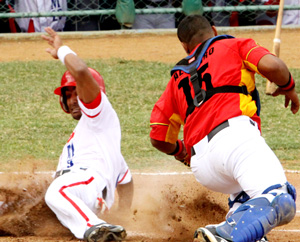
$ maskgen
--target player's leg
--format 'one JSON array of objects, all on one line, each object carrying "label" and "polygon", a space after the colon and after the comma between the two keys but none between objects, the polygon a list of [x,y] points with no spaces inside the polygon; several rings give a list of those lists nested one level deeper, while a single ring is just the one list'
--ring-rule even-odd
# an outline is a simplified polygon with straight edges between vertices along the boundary
[{"label": "player's leg", "polygon": [[67,173],[55,179],[50,185],[46,193],[45,198],[46,203],[55,214],[62,224],[71,230],[71,231],[77,238],[82,239],[86,230],[95,225],[106,222],[98,218],[94,212],[96,211],[95,205],[100,191],[104,190],[105,184],[104,180],[87,170],[74,173]]},{"label": "player's leg", "polygon": [[[249,127],[243,126],[251,124],[237,118],[236,123],[231,122],[231,126],[208,143],[206,149],[206,154],[195,162],[192,161],[191,167],[198,163],[200,169],[193,169],[197,171],[198,179],[206,181],[207,176],[212,176],[210,181],[207,186],[211,189],[221,192],[237,194],[244,191],[247,196],[254,200],[252,205],[241,204],[245,201],[236,201],[231,212],[228,216],[224,226],[219,229],[220,236],[228,240],[232,240],[231,236],[236,236],[234,231],[243,229],[251,231],[252,234],[246,234],[233,240],[246,242],[258,240],[266,234],[273,228],[283,223],[287,223],[294,217],[295,211],[295,204],[292,186],[285,186],[286,178],[283,170],[277,158],[265,143],[255,126]],[[276,217],[276,220],[270,221],[270,225],[264,225],[264,221],[270,216]],[[209,236],[202,236],[202,231],[205,235],[205,230],[200,228],[198,232],[200,237],[209,239]],[[254,212],[249,210],[246,214],[246,212],[250,207],[255,207]],[[204,178],[199,176],[201,168],[204,168],[202,174]],[[238,226],[236,225],[241,217],[243,218]],[[272,186],[280,186],[276,189]],[[253,227],[253,223],[258,227]],[[242,205],[235,211],[240,204]],[[227,234],[223,231],[227,230]],[[260,232],[255,231],[260,229]]]},{"label": "player's leg", "polygon": [[239,147],[240,151],[237,150],[228,164],[234,166],[234,176],[239,183],[245,195],[242,200],[237,196],[232,202],[232,208],[228,215],[225,222],[216,227],[216,234],[229,241],[246,242],[261,240],[266,235],[274,228],[281,225],[289,223],[294,218],[296,211],[295,201],[296,197],[296,192],[293,186],[287,182],[281,165],[278,159],[267,145],[262,137],[258,136],[254,142],[250,140]]},{"label": "player's leg", "polygon": [[[287,183],[282,186],[282,187],[269,190],[261,196],[251,199],[244,203],[231,215],[227,217],[226,221],[218,225],[212,226],[208,226],[205,228],[199,228],[195,233],[195,238],[199,239],[203,238],[208,242],[222,241],[247,242],[260,241],[269,232],[275,227],[289,223],[294,218],[296,211],[295,201],[296,193],[294,188],[291,184]],[[274,198],[269,202],[270,197]]]}]

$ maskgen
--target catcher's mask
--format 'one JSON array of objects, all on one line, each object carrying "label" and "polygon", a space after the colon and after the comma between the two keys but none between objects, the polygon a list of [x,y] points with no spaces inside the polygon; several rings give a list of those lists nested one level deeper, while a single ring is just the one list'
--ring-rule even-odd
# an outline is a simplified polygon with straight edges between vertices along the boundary
[{"label": "catcher's mask", "polygon": [[[54,94],[58,95],[60,96],[59,100],[62,108],[66,113],[70,113],[67,104],[65,94],[64,87],[69,87],[73,86],[76,87],[76,82],[74,78],[70,73],[69,71],[66,71],[63,75],[61,79],[61,86],[57,88],[54,90]],[[91,68],[88,68],[92,75],[99,85],[101,90],[101,91],[105,93],[105,86],[104,81],[101,75],[95,70]]]}]

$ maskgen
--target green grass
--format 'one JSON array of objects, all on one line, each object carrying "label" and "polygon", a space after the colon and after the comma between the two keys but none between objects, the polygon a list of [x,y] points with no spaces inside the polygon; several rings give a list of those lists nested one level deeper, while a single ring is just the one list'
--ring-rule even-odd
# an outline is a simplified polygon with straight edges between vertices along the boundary
[{"label": "green grass", "polygon": [[[290,110],[290,106],[287,108],[284,107],[284,96],[272,97],[264,94],[266,80],[258,76],[257,85],[259,89],[261,99],[262,107],[261,115],[262,123],[262,134],[268,144],[279,158],[286,169],[300,169],[300,139],[299,112],[294,116]],[[291,72],[295,80],[300,80],[300,69],[292,69]],[[300,91],[300,81],[296,82],[296,88],[298,94]]]},{"label": "green grass", "polygon": [[[10,170],[17,169],[17,165],[25,161],[37,162],[39,170],[55,169],[62,148],[77,123],[72,118],[61,110],[57,96],[53,94],[53,90],[59,85],[61,76],[65,70],[64,66],[57,61],[0,63],[0,108],[1,112],[0,127],[1,150],[0,157],[1,170]],[[154,104],[161,94],[169,79],[169,71],[173,66],[155,62],[129,61],[117,59],[112,59],[107,61],[87,60],[88,65],[98,70],[105,79],[107,94],[120,119],[122,130],[122,151],[125,158],[132,169],[155,170],[168,170],[184,169],[178,162],[156,150],[150,145],[149,136],[150,129],[149,124],[150,114]],[[284,101],[283,97],[273,98],[264,94],[265,80],[259,78],[257,82],[260,93],[262,105],[261,115],[262,119],[262,132],[267,142],[282,162],[286,169],[300,169],[299,165],[296,161],[300,161],[300,137],[299,114],[293,115],[290,110],[283,107]],[[292,70],[295,80],[300,79],[300,70]]]}]

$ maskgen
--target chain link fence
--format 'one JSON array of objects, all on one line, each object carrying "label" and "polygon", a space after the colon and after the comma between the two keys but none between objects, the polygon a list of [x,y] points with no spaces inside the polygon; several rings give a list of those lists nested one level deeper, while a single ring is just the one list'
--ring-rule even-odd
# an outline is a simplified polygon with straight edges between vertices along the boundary
[{"label": "chain link fence", "polygon": [[[137,29],[164,28],[176,28],[178,24],[185,15],[194,14],[202,14],[208,18],[211,23],[217,26],[239,26],[262,25],[272,25],[276,24],[279,0],[100,0],[0,0],[0,32],[42,32],[45,26],[50,26],[57,31],[82,31],[105,30],[124,29],[128,28]],[[300,0],[285,0],[285,13],[300,12]]]}]

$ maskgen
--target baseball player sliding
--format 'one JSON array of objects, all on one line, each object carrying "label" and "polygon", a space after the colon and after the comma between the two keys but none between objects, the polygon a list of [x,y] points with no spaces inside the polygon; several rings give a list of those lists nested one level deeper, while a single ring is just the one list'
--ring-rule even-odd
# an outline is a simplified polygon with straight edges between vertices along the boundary
[{"label": "baseball player sliding", "polygon": [[103,212],[113,205],[116,186],[120,196],[119,205],[122,209],[130,208],[133,195],[133,183],[130,171],[121,153],[120,148],[121,133],[119,120],[106,95],[104,81],[98,72],[90,68],[68,47],[63,45],[61,39],[53,29],[48,27],[44,30],[49,34],[41,36],[52,48],[46,49],[54,59],[59,58],[68,70],[62,75],[61,86],[55,89],[54,93],[58,95],[62,109],[76,119],[78,123],[62,151],[56,173],[56,177],[47,190],[45,197],[46,203],[55,214],[61,223],[66,227],[78,238],[89,242],[104,241],[122,241],[126,236],[126,230],[121,226],[108,224],[96,215],[99,211]]},{"label": "baseball player sliding", "polygon": [[[225,221],[219,224],[198,228],[194,235],[194,241],[209,242],[224,242],[228,241],[243,242],[266,241],[266,234],[276,227],[288,223],[294,218],[296,211],[295,201],[296,197],[296,190],[287,180],[279,160],[265,142],[260,133],[259,100],[258,92],[255,87],[255,72],[262,75],[279,86],[273,95],[284,95],[286,108],[291,102],[291,111],[295,114],[299,109],[299,99],[295,90],[295,83],[285,64],[278,58],[262,47],[257,45],[252,39],[241,39],[226,35],[218,36],[216,28],[210,25],[204,16],[192,15],[184,18],[178,26],[177,35],[184,49],[189,55],[178,63],[172,70],[172,76],[164,92],[153,108],[150,120],[151,129],[150,136],[152,145],[159,150],[170,155],[190,166],[196,178],[201,184],[214,191],[230,194],[229,204],[230,208]],[[181,125],[184,125],[184,142],[177,139]]]}]

